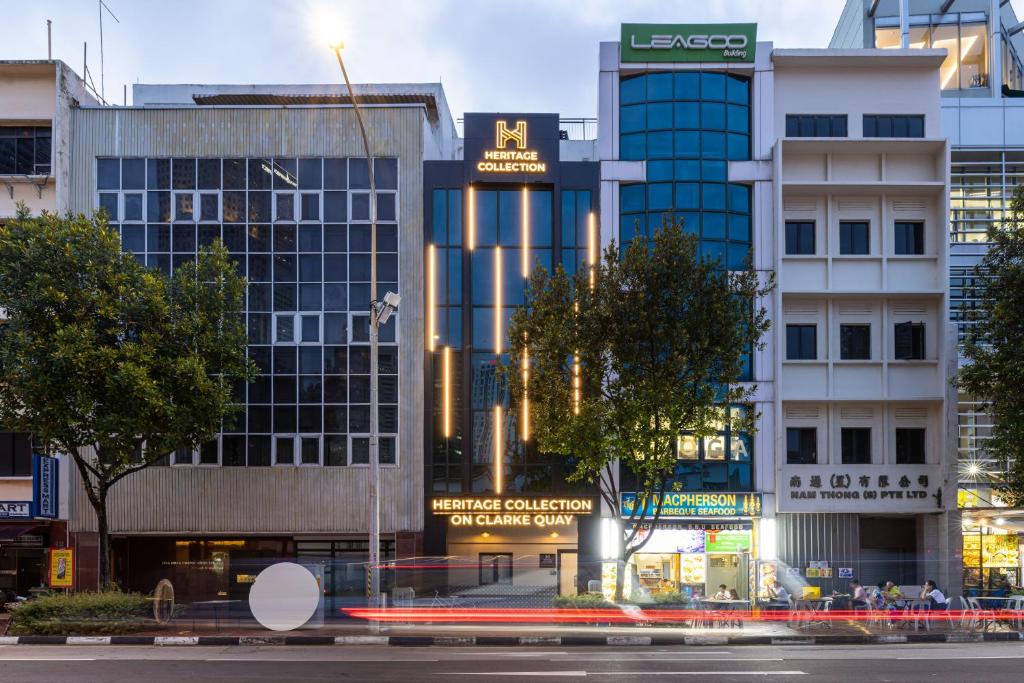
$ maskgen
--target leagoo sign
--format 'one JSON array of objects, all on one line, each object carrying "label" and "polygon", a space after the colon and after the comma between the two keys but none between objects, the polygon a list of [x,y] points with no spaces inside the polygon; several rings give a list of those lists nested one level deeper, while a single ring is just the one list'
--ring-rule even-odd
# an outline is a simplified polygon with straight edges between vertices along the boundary
[{"label": "leagoo sign", "polygon": [[622,62],[754,62],[756,38],[756,24],[623,24],[621,28],[620,56]]}]

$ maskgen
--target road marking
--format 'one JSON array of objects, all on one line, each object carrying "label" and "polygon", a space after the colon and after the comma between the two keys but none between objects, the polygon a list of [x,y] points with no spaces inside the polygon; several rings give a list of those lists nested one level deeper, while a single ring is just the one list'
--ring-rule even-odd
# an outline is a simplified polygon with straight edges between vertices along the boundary
[{"label": "road marking", "polygon": [[444,673],[438,672],[433,675],[444,675],[448,676],[453,675],[482,676],[494,677],[495,676],[522,676],[526,677],[535,676],[585,677],[588,675],[586,671],[578,670],[572,670],[568,671],[550,671],[498,672],[460,672]]},{"label": "road marking", "polygon": [[28,658],[0,657],[0,661],[8,662],[11,661],[37,662],[58,661],[96,661],[96,658],[77,658],[55,657],[40,657]]},{"label": "road marking", "polygon": [[981,655],[977,656],[963,655],[965,656],[949,657],[921,656],[898,657],[894,659],[901,660],[943,660],[956,661],[968,659],[1024,659],[1024,655],[1001,655],[987,656]]},{"label": "road marking", "polygon": [[533,671],[511,672],[504,671],[492,672],[438,672],[433,674],[450,676],[457,675],[494,677],[499,676],[506,677],[517,676],[526,677],[539,676],[582,677],[608,675],[613,676],[640,676],[663,675],[678,676],[689,675],[712,676],[739,676],[743,675],[758,676],[785,675],[806,675],[806,672],[798,670],[776,671],[651,671],[637,671],[591,672],[575,670],[567,671]]},{"label": "road marking", "polygon": [[[610,655],[606,657],[576,658],[561,659],[557,661],[612,661],[616,662],[625,661],[654,661],[647,657],[621,657]],[[655,660],[661,662],[675,661],[696,662],[709,661],[720,662],[723,660],[717,658],[691,657],[663,657]],[[785,660],[782,658],[745,658],[737,657],[732,661],[753,662],[778,662]]]},{"label": "road marking", "polygon": [[537,657],[551,655],[567,655],[569,652],[561,651],[548,651],[518,652],[514,653],[510,652],[451,652],[445,654],[465,656],[496,656],[519,657]]}]

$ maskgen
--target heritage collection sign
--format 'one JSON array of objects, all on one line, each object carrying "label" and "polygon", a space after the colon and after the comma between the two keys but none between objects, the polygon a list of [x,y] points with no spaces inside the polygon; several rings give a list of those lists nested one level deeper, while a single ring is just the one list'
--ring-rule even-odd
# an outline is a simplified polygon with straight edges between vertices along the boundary
[{"label": "heritage collection sign", "polygon": [[778,485],[780,511],[855,512],[892,511],[934,511],[942,508],[942,480],[938,468],[932,465],[852,466],[822,467],[795,465],[781,469]]},{"label": "heritage collection sign", "polygon": [[754,62],[756,39],[756,23],[741,24],[625,24],[621,25],[620,58],[622,62]]},{"label": "heritage collection sign", "polygon": [[524,182],[547,182],[552,180],[559,156],[559,131],[558,116],[554,114],[520,114],[514,113],[484,114],[472,113],[465,116],[464,124],[465,136],[465,148],[464,153],[471,181]]},{"label": "heritage collection sign", "polygon": [[[760,517],[762,508],[762,497],[760,493],[706,493],[666,492],[663,496],[660,519],[688,517]],[[635,514],[643,512],[650,521],[658,511],[658,496],[654,495],[649,499],[631,492],[623,492],[621,496],[621,512],[624,517],[632,516],[639,505],[646,505]]]},{"label": "heritage collection sign", "polygon": [[553,497],[549,498],[522,497],[438,497],[431,500],[432,514],[448,516],[451,526],[510,527],[537,527],[560,526],[571,524],[577,515],[590,515],[594,510],[594,500],[587,498]]}]

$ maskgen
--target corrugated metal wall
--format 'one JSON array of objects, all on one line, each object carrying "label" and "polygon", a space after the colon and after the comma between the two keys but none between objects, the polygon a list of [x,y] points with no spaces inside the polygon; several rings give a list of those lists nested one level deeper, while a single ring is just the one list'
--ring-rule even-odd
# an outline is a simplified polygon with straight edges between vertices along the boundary
[{"label": "corrugated metal wall", "polygon": [[[354,532],[367,530],[366,501],[367,468],[224,468],[158,467],[138,472],[115,484],[108,503],[112,532],[219,532],[230,533]],[[238,108],[118,109],[73,109],[72,116],[69,209],[76,212],[95,209],[96,156],[237,156],[318,156],[339,157],[364,156],[353,111],[342,108]],[[399,158],[400,206],[399,268],[403,297],[399,322],[400,346],[399,467],[382,470],[381,523],[383,532],[423,529],[423,304],[421,286],[423,280],[422,175],[424,109],[415,107],[371,108],[363,112],[375,155]],[[95,530],[95,518],[74,471],[71,478],[71,531]]]},{"label": "corrugated metal wall", "polygon": [[[778,514],[777,521],[778,558],[785,566],[799,568],[804,581],[809,585],[821,587],[824,595],[848,586],[849,579],[838,579],[838,567],[853,567],[855,577],[861,577],[859,526],[859,514],[804,513],[800,514]],[[804,572],[810,561],[828,561],[833,570],[833,577],[829,579],[807,579]]]}]

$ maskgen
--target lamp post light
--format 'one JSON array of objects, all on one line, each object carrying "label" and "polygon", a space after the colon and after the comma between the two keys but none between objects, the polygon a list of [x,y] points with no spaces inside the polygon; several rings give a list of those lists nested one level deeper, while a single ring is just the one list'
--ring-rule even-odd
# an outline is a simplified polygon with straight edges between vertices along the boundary
[{"label": "lamp post light", "polygon": [[377,238],[376,234],[377,204],[375,186],[374,161],[370,148],[369,140],[360,109],[341,55],[344,43],[338,42],[330,46],[336,56],[349,95],[359,128],[367,162],[370,193],[369,204],[369,216],[371,225],[369,328],[370,360],[370,409],[369,432],[369,460],[370,480],[368,488],[369,537],[368,562],[369,573],[367,589],[367,595],[372,605],[378,605],[380,596],[380,500],[379,496],[380,476],[378,409],[378,349],[379,327],[386,323],[399,304],[400,296],[389,291],[381,302],[377,301]]}]

